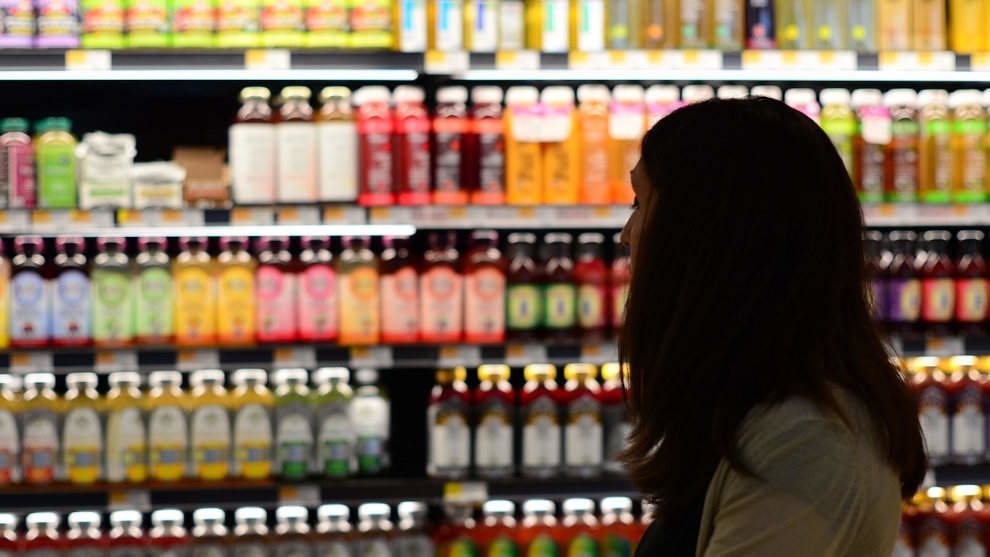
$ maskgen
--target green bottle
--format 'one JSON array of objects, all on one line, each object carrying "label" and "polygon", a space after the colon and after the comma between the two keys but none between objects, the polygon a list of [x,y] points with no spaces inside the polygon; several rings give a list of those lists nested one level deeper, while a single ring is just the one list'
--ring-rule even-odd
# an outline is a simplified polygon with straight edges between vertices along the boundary
[{"label": "green bottle", "polygon": [[821,126],[832,142],[843,161],[848,173],[852,176],[853,170],[853,143],[857,125],[856,117],[851,107],[851,94],[847,89],[835,88],[821,90],[820,97],[822,107],[820,118]]},{"label": "green bottle", "polygon": [[319,368],[315,374],[315,380],[318,387],[314,395],[315,418],[317,445],[317,465],[321,474],[331,478],[342,478],[350,475],[354,437],[354,431],[351,420],[350,409],[353,392],[348,383],[349,371],[342,367]]},{"label": "green bottle", "polygon": [[48,118],[37,123],[35,127],[36,134],[35,147],[37,172],[38,206],[42,208],[75,208],[77,203],[76,162],[76,151],[77,140],[71,133],[71,121],[67,118]]},{"label": "green bottle", "polygon": [[98,244],[100,252],[94,259],[91,275],[91,286],[93,294],[92,309],[92,320],[93,340],[96,345],[120,345],[129,343],[133,339],[132,281],[129,258],[124,252],[125,245],[123,238],[101,238]]},{"label": "green bottle", "polygon": [[168,343],[174,333],[173,308],[173,285],[169,256],[165,251],[166,239],[153,237],[139,239],[140,252],[135,259],[136,272],[135,281],[134,328],[137,341],[143,343]]},{"label": "green bottle", "polygon": [[274,405],[275,427],[275,473],[287,480],[303,480],[308,475],[313,446],[312,417],[312,407],[308,385],[308,374],[306,369],[278,369],[274,374],[275,394]]},{"label": "green bottle", "polygon": [[377,385],[378,377],[377,371],[372,369],[357,370],[356,377],[359,386],[351,403],[351,419],[356,437],[355,452],[359,473],[363,475],[378,475],[389,465],[389,454],[388,450],[390,419],[390,406],[386,393]]}]

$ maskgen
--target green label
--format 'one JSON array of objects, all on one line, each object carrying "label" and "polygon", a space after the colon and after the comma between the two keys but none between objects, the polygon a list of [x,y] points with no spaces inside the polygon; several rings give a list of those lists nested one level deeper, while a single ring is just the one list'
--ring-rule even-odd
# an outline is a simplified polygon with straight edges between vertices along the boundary
[{"label": "green label", "polygon": [[969,119],[970,120],[956,121],[954,124],[954,130],[956,134],[967,135],[977,135],[986,133],[987,129],[987,124],[985,120]]},{"label": "green label", "polygon": [[568,546],[567,557],[598,557],[598,547],[594,539],[590,536],[586,534],[581,534],[573,538]]},{"label": "green label", "polygon": [[827,120],[823,120],[821,124],[824,131],[835,141],[835,137],[837,136],[845,138],[853,136],[856,132],[856,124],[855,120],[847,119],[829,119]]},{"label": "green label", "polygon": [[510,285],[507,289],[507,320],[509,329],[532,329],[537,327],[542,313],[542,293],[539,286],[528,284],[521,285]]},{"label": "green label", "polygon": [[951,129],[951,123],[946,120],[932,120],[925,123],[925,131],[927,135],[945,135],[950,133]]},{"label": "green label", "polygon": [[91,276],[94,294],[93,305],[93,317],[92,321],[94,341],[128,341],[133,337],[132,325],[131,290],[132,286],[128,276],[124,273],[110,270],[94,269]]},{"label": "green label", "polygon": [[76,194],[76,166],[74,148],[75,144],[44,144],[37,147],[37,166],[39,194],[38,199],[39,205],[44,208],[75,208],[77,203]]},{"label": "green label", "polygon": [[545,324],[548,328],[559,329],[573,327],[576,321],[576,305],[577,292],[574,284],[555,284],[547,287],[545,291]]},{"label": "green label", "polygon": [[526,553],[526,557],[557,557],[559,553],[557,545],[548,535],[542,535],[531,541]]},{"label": "green label", "polygon": [[173,331],[173,286],[171,274],[166,270],[159,268],[150,268],[138,274],[135,302],[135,334],[140,337],[161,337],[171,335]]},{"label": "green label", "polygon": [[614,534],[606,534],[602,542],[602,557],[630,557],[632,554],[632,545],[630,541]]},{"label": "green label", "polygon": [[459,538],[451,543],[449,547],[448,557],[478,557],[478,549],[475,543],[471,539],[465,538]]},{"label": "green label", "polygon": [[127,0],[127,32],[125,38],[126,45],[131,48],[144,47],[163,47],[169,45],[169,14],[166,0]]},{"label": "green label", "polygon": [[260,45],[260,36],[258,32],[260,25],[260,6],[258,0],[222,0],[219,5],[217,23],[217,41],[218,47],[254,47]]},{"label": "green label", "polygon": [[486,554],[486,557],[518,557],[518,549],[516,544],[510,539],[506,537],[501,537],[492,541],[488,546]]},{"label": "green label", "polygon": [[896,120],[891,123],[891,132],[893,136],[905,136],[918,135],[920,126],[917,121],[911,120]]}]

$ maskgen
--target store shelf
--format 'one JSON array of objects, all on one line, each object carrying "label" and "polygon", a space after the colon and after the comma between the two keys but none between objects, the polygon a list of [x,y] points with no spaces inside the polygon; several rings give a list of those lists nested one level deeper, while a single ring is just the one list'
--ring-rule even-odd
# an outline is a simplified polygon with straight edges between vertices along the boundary
[{"label": "store shelf", "polygon": [[889,338],[889,344],[896,355],[907,357],[926,356],[949,357],[959,355],[972,355],[979,356],[990,355],[990,337],[984,336],[943,336],[921,335],[902,336],[896,335]]},{"label": "store shelf", "polygon": [[990,226],[990,204],[922,204],[905,203],[901,204],[863,204],[864,218],[868,226],[877,227],[921,227],[944,226]]},{"label": "store shelf", "polygon": [[369,209],[369,222],[375,224],[409,223],[420,229],[475,229],[481,227],[508,229],[590,228],[603,229],[622,229],[632,210],[626,205],[576,206],[477,206],[451,207],[435,206],[413,207],[382,207]]}]

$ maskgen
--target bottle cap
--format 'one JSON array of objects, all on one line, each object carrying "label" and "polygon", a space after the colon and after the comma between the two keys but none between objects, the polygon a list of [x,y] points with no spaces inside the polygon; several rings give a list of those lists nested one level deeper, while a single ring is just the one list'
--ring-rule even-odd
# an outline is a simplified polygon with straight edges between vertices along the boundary
[{"label": "bottle cap", "polygon": [[391,95],[387,87],[381,86],[365,86],[356,90],[352,98],[355,105],[360,106],[369,103],[389,103]]},{"label": "bottle cap", "polygon": [[513,515],[515,512],[515,505],[511,500],[498,499],[486,501],[482,506],[482,512],[487,515]]},{"label": "bottle cap", "polygon": [[311,91],[308,87],[300,86],[287,86],[282,89],[279,96],[283,102],[289,99],[294,99],[309,100],[311,96]]},{"label": "bottle cap", "polygon": [[454,381],[458,381],[462,382],[466,380],[467,373],[465,367],[456,367],[452,369],[438,369],[435,375],[437,382],[443,384],[450,383]]},{"label": "bottle cap", "polygon": [[172,524],[181,525],[184,520],[184,516],[181,510],[175,509],[161,509],[151,512],[151,520],[153,524],[162,525],[167,523]]},{"label": "bottle cap", "polygon": [[791,106],[801,106],[816,105],[817,101],[815,93],[812,89],[802,88],[796,88],[787,90],[784,97],[785,103]]},{"label": "bottle cap", "polygon": [[29,124],[27,119],[21,118],[5,118],[0,121],[0,133],[16,132],[27,133],[29,129]]},{"label": "bottle cap", "polygon": [[337,86],[330,86],[322,89],[319,95],[319,99],[321,103],[325,104],[331,99],[340,99],[346,103],[349,103],[351,96],[351,92],[347,87]]},{"label": "bottle cap", "polygon": [[116,385],[129,385],[140,386],[142,381],[139,373],[131,371],[127,371],[125,372],[114,372],[109,375],[108,381],[111,386]]},{"label": "bottle cap", "polygon": [[601,369],[602,380],[609,381],[619,378],[620,369],[627,378],[628,376],[628,365],[622,366],[617,362],[611,362],[603,365]]},{"label": "bottle cap", "polygon": [[248,100],[259,100],[265,102],[269,102],[271,95],[270,90],[264,87],[253,86],[251,87],[247,87],[241,90],[240,95],[240,102],[244,103]]},{"label": "bottle cap", "polygon": [[415,516],[425,516],[427,512],[427,507],[424,503],[416,501],[406,501],[404,502],[400,502],[397,508],[397,514],[400,519],[407,518],[411,518]]},{"label": "bottle cap", "polygon": [[504,364],[487,364],[479,367],[477,373],[480,380],[489,380],[493,381],[504,380],[508,380],[511,375],[511,370],[509,366]]},{"label": "bottle cap", "polygon": [[20,390],[22,386],[22,379],[18,376],[7,373],[0,373],[0,388],[5,388],[15,392]]},{"label": "bottle cap", "polygon": [[110,513],[109,518],[110,524],[114,526],[140,526],[142,519],[142,514],[136,510],[118,510]]},{"label": "bottle cap", "polygon": [[578,244],[604,244],[604,235],[600,233],[594,232],[587,232],[585,233],[581,233],[578,237]]},{"label": "bottle cap", "polygon": [[379,375],[377,370],[370,368],[364,368],[356,371],[355,377],[358,384],[368,385],[377,383],[379,379]]},{"label": "bottle cap", "polygon": [[983,103],[983,94],[977,90],[968,89],[966,90],[960,90],[952,92],[949,96],[949,107],[955,109],[963,106],[972,105],[976,105],[981,106]]},{"label": "bottle cap", "polygon": [[682,93],[683,100],[689,103],[697,103],[712,99],[714,96],[714,91],[712,87],[708,85],[688,85],[683,88]]},{"label": "bottle cap", "polygon": [[189,249],[191,245],[192,246],[198,247],[201,249],[205,249],[207,245],[206,239],[201,237],[183,237],[179,239],[179,243],[180,249],[185,250]]},{"label": "bottle cap", "polygon": [[263,369],[246,368],[236,370],[232,376],[232,382],[236,385],[244,384],[250,381],[263,385],[267,383],[267,372]]},{"label": "bottle cap", "polygon": [[627,497],[622,497],[614,496],[612,497],[606,497],[601,500],[599,506],[602,513],[619,512],[632,512],[632,500]]},{"label": "bottle cap", "polygon": [[564,369],[564,377],[568,380],[575,379],[579,377],[584,377],[592,379],[596,378],[598,374],[598,369],[594,364],[586,363],[574,363],[570,364],[567,364]]},{"label": "bottle cap", "polygon": [[51,373],[29,373],[24,378],[25,385],[43,388],[48,387],[50,388],[55,386],[55,376]]},{"label": "bottle cap", "polygon": [[524,376],[527,381],[539,379],[555,379],[557,371],[555,366],[551,364],[529,364],[524,369]]},{"label": "bottle cap", "polygon": [[556,232],[552,232],[544,235],[544,239],[543,240],[545,244],[549,244],[562,243],[568,244],[572,243],[572,237],[569,233]]},{"label": "bottle cap", "polygon": [[917,105],[917,94],[914,90],[908,89],[893,89],[888,91],[884,95],[884,102],[885,106],[890,107],[904,106],[913,107]]},{"label": "bottle cap", "polygon": [[203,385],[205,383],[214,383],[222,386],[224,382],[224,374],[222,370],[218,369],[205,369],[194,371],[190,377],[190,384],[193,386]]},{"label": "bottle cap", "polygon": [[918,92],[918,102],[919,106],[938,105],[948,105],[949,94],[946,90],[940,89],[926,89]]},{"label": "bottle cap", "polygon": [[553,501],[546,499],[531,499],[523,502],[523,514],[552,514],[556,510]]},{"label": "bottle cap", "polygon": [[318,384],[327,383],[331,381],[337,381],[342,383],[346,383],[349,381],[350,373],[346,367],[321,367],[314,372],[314,381]]},{"label": "bottle cap", "polygon": [[333,519],[341,519],[345,520],[349,519],[350,513],[350,508],[343,504],[325,504],[318,507],[317,512],[318,520],[323,521]]},{"label": "bottle cap", "polygon": [[875,106],[882,105],[883,99],[883,95],[881,91],[877,89],[857,89],[852,92],[851,99],[851,104],[854,109],[856,109],[868,106]]},{"label": "bottle cap", "polygon": [[59,515],[53,512],[34,512],[29,514],[25,518],[25,522],[29,529],[30,528],[35,529],[43,525],[47,525],[53,527],[57,527],[60,522]]},{"label": "bottle cap", "polygon": [[160,249],[164,249],[168,243],[164,237],[143,237],[138,239],[138,246],[139,250],[146,250],[149,246],[156,245]]},{"label": "bottle cap", "polygon": [[7,530],[17,529],[16,528],[18,521],[17,516],[12,513],[0,513],[0,528]]},{"label": "bottle cap", "polygon": [[276,370],[273,375],[274,382],[278,384],[292,382],[303,384],[306,384],[308,380],[308,374],[307,370],[300,368],[285,368]]},{"label": "bottle cap", "polygon": [[594,511],[594,503],[591,499],[585,498],[570,498],[563,501],[562,507],[564,513],[568,514],[581,513],[590,513]]},{"label": "bottle cap", "polygon": [[540,102],[546,105],[553,106],[565,106],[569,105],[573,106],[575,98],[574,90],[570,87],[566,86],[552,86],[544,88],[540,95]]},{"label": "bottle cap", "polygon": [[851,94],[848,89],[840,88],[828,88],[822,90],[819,95],[820,101],[823,106],[828,105],[839,105],[846,106],[850,105],[851,99]]},{"label": "bottle cap", "polygon": [[359,506],[357,511],[359,519],[364,520],[373,517],[387,517],[390,515],[391,511],[390,507],[386,504],[382,503],[364,503]]},{"label": "bottle cap", "polygon": [[287,505],[285,506],[281,506],[276,509],[276,519],[280,522],[296,520],[307,520],[309,515],[307,507],[295,505]]},{"label": "bottle cap", "polygon": [[255,251],[262,251],[267,249],[273,251],[287,250],[289,246],[289,240],[287,236],[267,236],[255,238],[254,245]]},{"label": "bottle cap", "polygon": [[101,521],[101,517],[99,513],[91,511],[76,511],[68,514],[67,521],[68,525],[72,528],[94,527],[99,528]]},{"label": "bottle cap", "polygon": [[84,239],[80,237],[76,236],[58,236],[55,241],[56,249],[59,251],[64,251],[64,247],[69,244],[73,245],[77,247],[84,247]]},{"label": "bottle cap", "polygon": [[532,86],[514,86],[507,89],[506,94],[505,101],[507,105],[534,105],[538,103],[540,94],[538,90]]},{"label": "bottle cap", "polygon": [[109,247],[113,247],[122,248],[127,245],[123,237],[101,237],[97,239],[97,246],[99,250],[104,251]]},{"label": "bottle cap", "polygon": [[985,236],[983,232],[979,230],[962,230],[957,233],[957,239],[960,241],[980,241],[984,240]]},{"label": "bottle cap", "polygon": [[618,85],[613,88],[612,96],[615,101],[625,104],[643,104],[645,94],[643,86],[638,85],[623,84],[625,85]]},{"label": "bottle cap", "polygon": [[75,387],[80,387],[84,388],[91,387],[95,388],[98,383],[98,378],[96,373],[88,372],[76,372],[70,373],[66,376],[66,383],[70,388]]},{"label": "bottle cap", "polygon": [[745,86],[737,85],[723,85],[718,88],[717,93],[717,98],[722,99],[744,99],[748,97],[748,91]]},{"label": "bottle cap", "polygon": [[577,98],[580,103],[595,102],[607,103],[610,99],[610,94],[608,88],[603,85],[584,84],[578,87],[577,92]]},{"label": "bottle cap", "polygon": [[468,98],[468,91],[466,87],[460,86],[451,86],[449,87],[442,87],[437,90],[436,96],[436,100],[438,103],[451,104],[463,104],[467,102]]},{"label": "bottle cap", "polygon": [[314,248],[321,248],[329,246],[329,238],[321,236],[303,236],[301,239],[302,245],[307,247]]},{"label": "bottle cap", "polygon": [[220,246],[222,250],[228,250],[232,245],[236,245],[236,247],[243,249],[247,248],[248,244],[247,238],[242,236],[235,236],[231,237],[224,237],[220,239]]},{"label": "bottle cap", "polygon": [[153,371],[149,376],[149,384],[155,386],[165,384],[173,384],[181,387],[182,379],[182,375],[179,371],[169,370],[162,370],[160,371]]},{"label": "bottle cap", "polygon": [[370,241],[369,237],[365,236],[344,236],[342,239],[342,243],[346,246],[353,246],[366,247]]},{"label": "bottle cap", "polygon": [[240,523],[251,521],[267,521],[267,511],[261,507],[251,506],[249,507],[243,507],[236,509],[234,516],[235,522]]},{"label": "bottle cap", "polygon": [[471,96],[473,104],[501,104],[503,100],[504,94],[500,87],[492,86],[479,86],[473,88],[471,92]]},{"label": "bottle cap", "polygon": [[944,230],[929,230],[925,231],[922,237],[925,242],[932,242],[936,241],[949,242],[951,239],[951,232]]},{"label": "bottle cap", "polygon": [[202,508],[198,509],[193,512],[193,521],[198,524],[201,524],[207,522],[223,522],[225,518],[225,514],[223,510],[218,508],[214,508]]},{"label": "bottle cap", "polygon": [[395,104],[404,103],[423,103],[425,98],[425,94],[422,88],[414,86],[404,85],[396,87],[393,93],[393,100]]},{"label": "bottle cap", "polygon": [[507,238],[508,244],[536,244],[536,235],[532,233],[526,232],[517,232],[509,234]]},{"label": "bottle cap", "polygon": [[676,86],[666,85],[653,85],[645,90],[645,102],[648,104],[668,104],[680,101],[680,91]]},{"label": "bottle cap", "polygon": [[14,247],[16,252],[21,252],[26,245],[30,245],[37,248],[43,245],[43,239],[39,236],[17,236],[14,240]]},{"label": "bottle cap", "polygon": [[750,95],[754,97],[765,97],[780,101],[784,97],[780,87],[769,85],[759,85],[751,88]]},{"label": "bottle cap", "polygon": [[471,233],[470,238],[472,242],[480,241],[482,240],[494,243],[497,243],[498,239],[498,232],[494,230],[476,230]]}]

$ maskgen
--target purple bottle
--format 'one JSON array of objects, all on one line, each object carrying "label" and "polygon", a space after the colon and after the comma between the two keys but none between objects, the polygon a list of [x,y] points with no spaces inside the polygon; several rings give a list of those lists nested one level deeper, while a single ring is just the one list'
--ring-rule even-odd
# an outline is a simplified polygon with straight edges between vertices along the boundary
[{"label": "purple bottle", "polygon": [[80,17],[78,0],[34,0],[36,13],[37,33],[35,40],[35,46],[40,47],[70,48],[80,46]]},{"label": "purple bottle", "polygon": [[35,30],[34,6],[31,0],[0,0],[0,47],[9,48],[26,48],[32,46]]}]

